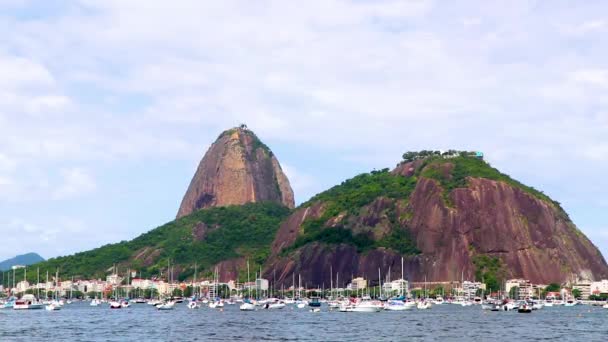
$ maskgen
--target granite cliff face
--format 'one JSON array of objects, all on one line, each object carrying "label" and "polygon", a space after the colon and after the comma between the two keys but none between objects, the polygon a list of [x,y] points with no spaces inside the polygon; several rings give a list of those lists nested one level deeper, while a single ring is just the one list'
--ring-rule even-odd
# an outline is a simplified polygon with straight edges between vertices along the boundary
[{"label": "granite cliff face", "polygon": [[282,204],[290,208],[294,208],[294,196],[289,181],[283,172],[277,159],[268,147],[261,142],[253,132],[244,127],[229,129],[222,133],[209,149],[201,161],[195,174],[183,199],[177,215],[178,219],[200,209],[219,206],[238,205],[253,202],[271,201]]},{"label": "granite cliff face", "polygon": [[[344,286],[352,276],[363,276],[373,281],[378,278],[378,267],[385,274],[391,269],[391,280],[401,276],[401,256],[405,258],[405,275],[412,281],[444,281],[473,280],[480,275],[502,279],[522,277],[536,283],[565,282],[575,277],[596,278],[608,277],[608,266],[598,249],[579,231],[559,205],[542,193],[519,183],[500,173],[481,160],[460,157],[452,159],[434,158],[403,163],[391,172],[387,170],[359,176],[321,194],[304,204],[283,222],[272,245],[272,254],[266,266],[266,277],[276,276],[278,283],[291,284],[292,275],[300,274],[313,286],[327,286],[330,281],[330,266],[334,274],[334,285],[339,272],[339,286]],[[490,272],[486,268],[489,260],[499,265]]]}]

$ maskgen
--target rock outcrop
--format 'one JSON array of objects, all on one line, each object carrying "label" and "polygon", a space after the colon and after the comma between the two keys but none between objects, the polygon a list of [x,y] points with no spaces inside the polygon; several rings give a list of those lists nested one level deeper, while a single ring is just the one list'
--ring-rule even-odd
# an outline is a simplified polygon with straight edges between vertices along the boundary
[{"label": "rock outcrop", "polygon": [[[283,222],[272,245],[272,254],[266,266],[266,276],[275,275],[278,283],[291,284],[292,276],[300,274],[309,286],[329,286],[331,268],[335,285],[337,273],[340,278],[338,286],[345,286],[352,276],[361,276],[377,282],[379,267],[384,275],[391,269],[391,279],[401,278],[401,259],[403,255],[405,276],[412,281],[445,281],[474,280],[480,267],[478,261],[482,258],[498,260],[501,266],[498,275],[502,280],[510,278],[523,278],[539,284],[562,283],[577,277],[599,279],[608,277],[608,267],[602,255],[592,243],[570,220],[559,204],[533,189],[520,184],[481,161],[461,159],[452,161],[439,159],[432,162],[419,160],[400,165],[384,177],[402,177],[413,182],[408,196],[390,196],[390,188],[379,192],[380,196],[364,206],[344,209],[344,199],[355,198],[383,183],[372,183],[345,188],[332,191],[343,196],[335,202],[329,194],[305,204]],[[407,230],[418,251],[414,253],[400,253],[382,242],[394,232]],[[321,230],[346,229],[354,236],[363,236],[370,241],[366,247],[352,239],[338,240],[335,235],[319,234],[317,239],[309,238],[298,244],[311,226]],[[465,184],[448,189],[468,169],[459,165],[458,160],[479,171],[464,175]],[[322,228],[306,224],[321,221]]]},{"label": "rock outcrop", "polygon": [[283,204],[290,208],[294,208],[294,195],[289,182],[277,159],[270,149],[260,141],[256,135],[245,127],[238,127],[223,132],[209,149],[201,161],[195,174],[183,199],[177,215],[178,219],[200,209],[217,206],[240,205],[251,202],[269,201]]}]

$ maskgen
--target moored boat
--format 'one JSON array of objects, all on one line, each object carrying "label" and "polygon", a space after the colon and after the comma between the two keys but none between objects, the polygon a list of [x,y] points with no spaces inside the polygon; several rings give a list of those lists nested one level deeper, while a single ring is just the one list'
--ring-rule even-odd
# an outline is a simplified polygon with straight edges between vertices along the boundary
[{"label": "moored boat", "polygon": [[430,309],[431,307],[431,303],[427,301],[421,301],[417,303],[417,309],[422,310]]},{"label": "moored boat", "polygon": [[407,302],[402,301],[390,300],[384,307],[385,310],[392,311],[399,311],[412,310],[415,305],[408,304]]},{"label": "moored boat", "polygon": [[44,308],[48,311],[59,311],[61,308],[61,306],[60,306],[55,303],[51,303]]},{"label": "moored boat", "polygon": [[244,303],[240,305],[239,309],[242,311],[254,311],[256,306],[247,299],[246,299],[242,302]]},{"label": "moored boat", "polygon": [[523,302],[523,304],[522,302],[518,308],[518,313],[531,313],[532,311],[532,307],[527,303]]},{"label": "moored boat", "polygon": [[109,304],[110,309],[120,309],[122,308],[122,304],[120,302],[116,301],[111,301]]},{"label": "moored boat", "polygon": [[15,310],[26,310],[43,309],[44,305],[33,295],[29,294],[25,294],[22,298],[14,302],[14,304],[12,308]]},{"label": "moored boat", "polygon": [[353,307],[351,312],[369,312],[367,313],[373,312],[377,312],[381,311],[382,307],[379,303],[375,303],[375,302],[367,300],[364,300],[358,304]]},{"label": "moored boat", "polygon": [[156,306],[158,310],[173,310],[174,308],[175,303],[176,302],[170,301],[169,302],[162,304]]}]

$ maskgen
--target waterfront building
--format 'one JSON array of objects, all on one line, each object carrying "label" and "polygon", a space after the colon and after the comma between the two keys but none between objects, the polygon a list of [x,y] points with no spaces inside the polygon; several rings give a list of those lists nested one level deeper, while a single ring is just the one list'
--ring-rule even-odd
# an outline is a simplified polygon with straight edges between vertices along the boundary
[{"label": "waterfront building", "polygon": [[136,289],[144,289],[142,290],[150,289],[154,287],[154,283],[152,280],[148,279],[134,278],[131,282],[132,287]]},{"label": "waterfront building", "polygon": [[257,279],[256,280],[256,289],[260,291],[267,291],[269,288],[269,282],[267,279],[259,278]]},{"label": "waterfront building", "polygon": [[486,289],[486,285],[484,283],[478,282],[464,281],[462,284],[462,290],[461,292],[464,297],[471,298],[475,297],[477,294],[478,290],[484,290]]},{"label": "waterfront building", "polygon": [[602,280],[597,282],[593,282],[591,285],[590,292],[591,290],[591,295],[595,295],[608,294],[608,280]]},{"label": "waterfront building", "polygon": [[16,288],[16,292],[19,293],[20,293],[24,292],[30,288],[30,286],[29,282],[25,281],[21,281],[17,283]]},{"label": "waterfront building", "polygon": [[113,274],[106,277],[106,282],[110,285],[120,285],[122,282],[124,278],[119,276],[118,274]]},{"label": "waterfront building", "polygon": [[581,294],[580,298],[584,300],[587,300],[591,294],[591,290],[592,284],[590,281],[586,280],[579,280],[577,283],[572,286],[573,291],[574,290],[579,290]]},{"label": "waterfront building", "polygon": [[347,286],[347,290],[355,291],[365,289],[367,288],[367,280],[362,277],[358,277],[353,279],[352,280]]},{"label": "waterfront building", "polygon": [[523,279],[511,279],[507,280],[505,290],[506,288],[506,292],[510,294],[513,288],[519,288],[515,299],[522,299],[536,297],[538,296],[539,292],[545,289],[547,285],[537,284],[532,284],[529,280]]},{"label": "waterfront building", "polygon": [[383,284],[383,291],[386,292],[393,294],[407,294],[409,290],[409,284],[407,280],[401,279],[400,279],[389,282]]}]

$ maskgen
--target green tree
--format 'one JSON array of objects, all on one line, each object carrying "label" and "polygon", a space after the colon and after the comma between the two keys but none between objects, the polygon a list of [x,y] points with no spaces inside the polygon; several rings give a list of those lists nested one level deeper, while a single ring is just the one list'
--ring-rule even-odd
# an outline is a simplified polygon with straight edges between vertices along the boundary
[{"label": "green tree", "polygon": [[573,297],[577,299],[581,297],[582,293],[581,294],[581,290],[577,289],[573,289],[572,292]]},{"label": "green tree", "polygon": [[519,299],[519,287],[515,286],[516,287],[512,287],[509,291],[509,298],[514,299]]},{"label": "green tree", "polygon": [[546,292],[560,292],[561,288],[561,285],[556,283],[550,283],[545,289]]}]

